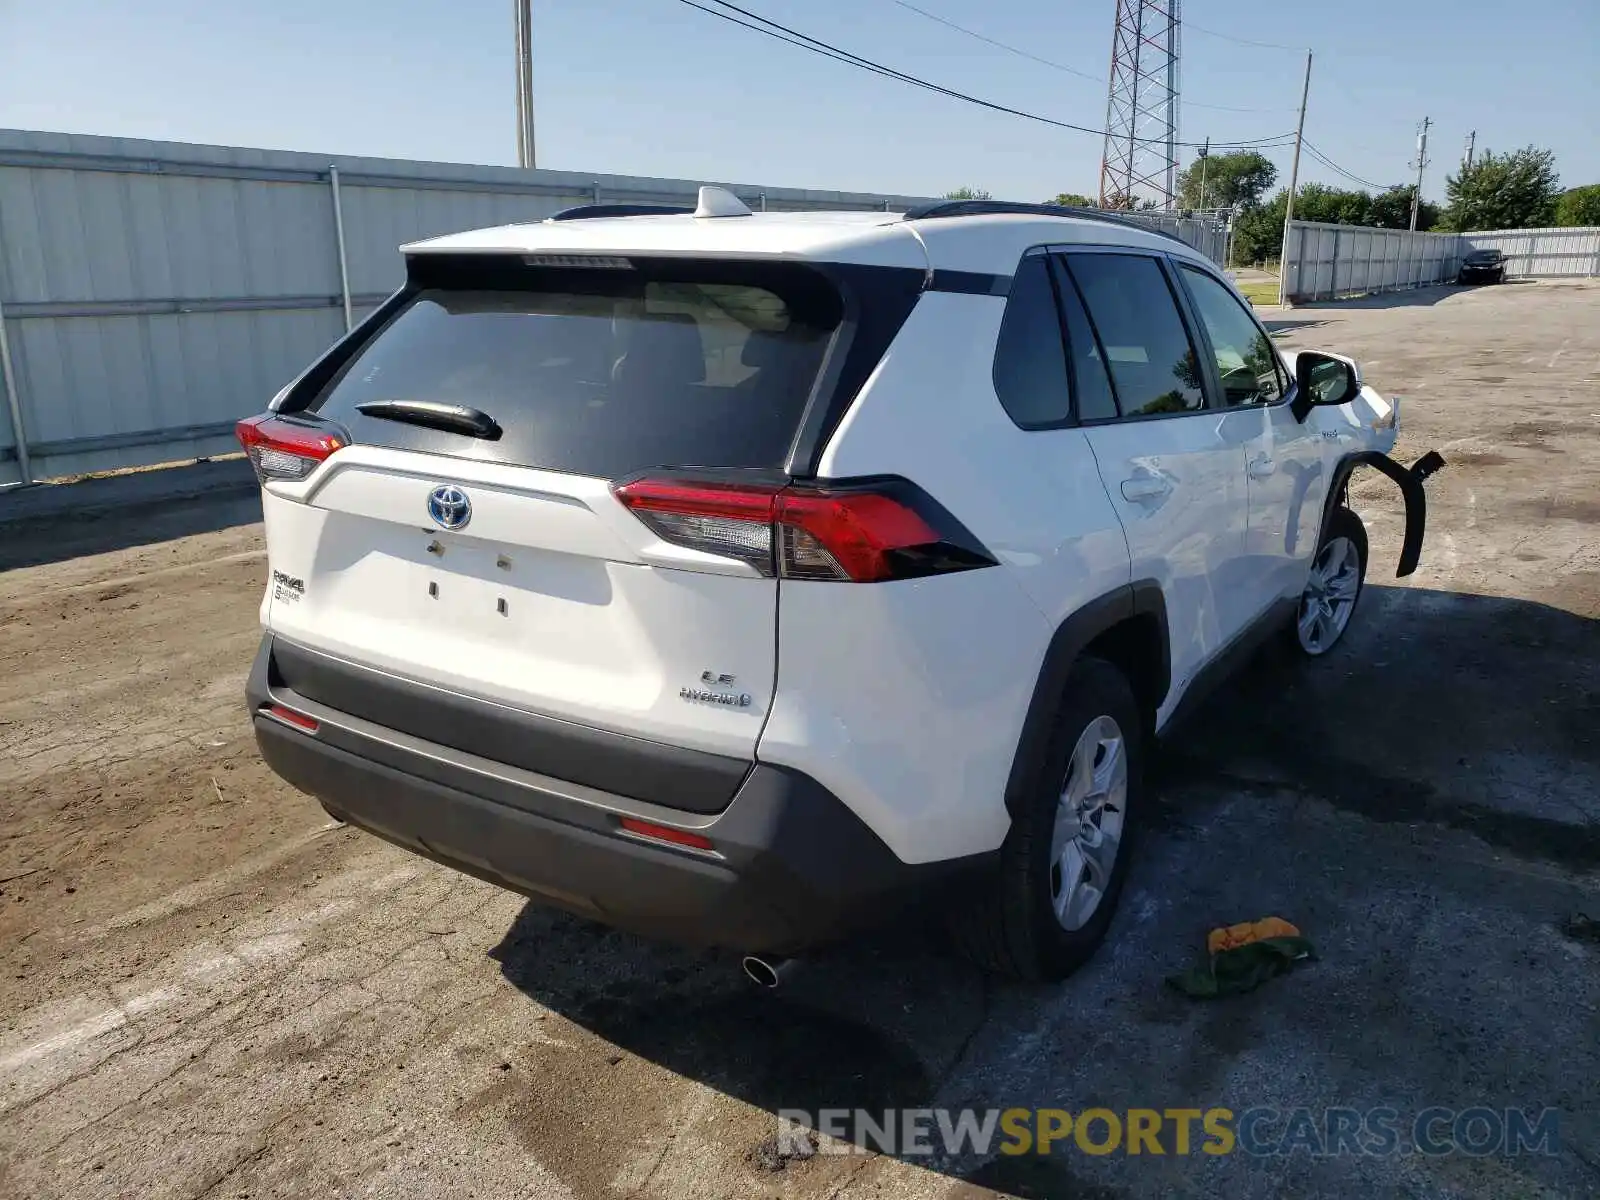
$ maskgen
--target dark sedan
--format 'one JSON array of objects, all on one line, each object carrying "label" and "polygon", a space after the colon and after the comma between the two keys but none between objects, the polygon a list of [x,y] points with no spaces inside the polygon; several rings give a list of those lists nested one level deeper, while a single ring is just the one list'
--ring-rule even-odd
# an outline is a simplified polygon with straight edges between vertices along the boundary
[{"label": "dark sedan", "polygon": [[1472,250],[1463,259],[1456,278],[1457,284],[1480,283],[1500,283],[1504,281],[1506,268],[1504,255],[1502,251],[1494,249]]}]

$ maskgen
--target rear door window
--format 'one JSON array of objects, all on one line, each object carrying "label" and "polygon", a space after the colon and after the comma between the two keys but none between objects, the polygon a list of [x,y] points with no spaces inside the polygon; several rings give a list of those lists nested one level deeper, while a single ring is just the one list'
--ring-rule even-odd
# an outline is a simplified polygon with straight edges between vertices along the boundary
[{"label": "rear door window", "polygon": [[1155,258],[1139,254],[1067,254],[1066,261],[1083,299],[1106,359],[1124,418],[1197,411],[1206,407],[1200,366],[1164,272]]},{"label": "rear door window", "polygon": [[[347,427],[357,441],[612,478],[655,467],[742,467],[776,469],[783,467],[842,307],[837,290],[817,272],[790,264],[649,261],[608,268],[530,268],[517,261],[419,264],[414,272],[415,296],[354,356],[310,407]],[[360,414],[358,405],[377,400],[417,400],[472,407],[494,418],[504,433],[492,441]]]},{"label": "rear door window", "polygon": [[1095,421],[1112,419],[1119,415],[1104,356],[1075,286],[1070,278],[1062,274],[1061,301],[1067,329],[1078,416],[1081,421]]}]

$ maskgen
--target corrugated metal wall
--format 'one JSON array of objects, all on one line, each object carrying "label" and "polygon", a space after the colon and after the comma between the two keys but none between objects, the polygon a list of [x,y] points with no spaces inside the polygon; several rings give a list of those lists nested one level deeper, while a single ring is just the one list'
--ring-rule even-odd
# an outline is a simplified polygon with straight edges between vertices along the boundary
[{"label": "corrugated metal wall", "polygon": [[1446,282],[1454,278],[1461,254],[1458,235],[1428,233],[1309,222],[1290,222],[1283,265],[1284,294],[1291,303],[1333,299],[1344,296],[1391,291]]},{"label": "corrugated metal wall", "polygon": [[[0,130],[0,309],[10,365],[1,375],[17,385],[0,406],[0,484],[21,477],[10,404],[20,406],[32,478],[47,478],[232,452],[232,421],[257,410],[345,329],[331,169],[337,172],[355,320],[403,281],[400,243],[457,230],[541,218],[567,207],[596,201],[692,203],[700,182],[346,157]],[[905,209],[925,198],[734,185],[752,207],[795,210]]]},{"label": "corrugated metal wall", "polygon": [[1514,277],[1581,277],[1600,276],[1600,227],[1578,227],[1468,233],[1461,235],[1464,249],[1499,249],[1506,255],[1508,275]]},{"label": "corrugated metal wall", "polygon": [[1600,227],[1437,234],[1307,222],[1290,223],[1284,266],[1285,296],[1293,303],[1388,291],[1452,282],[1464,254],[1476,248],[1500,248],[1507,256],[1508,276],[1540,278],[1600,275]]},{"label": "corrugated metal wall", "polygon": [[[345,330],[345,295],[338,241],[342,232],[352,316],[358,320],[404,279],[399,244],[452,231],[541,218],[567,207],[598,201],[693,203],[699,181],[374,159],[0,130],[0,349],[7,352],[0,364],[0,485],[28,478],[51,478],[233,452],[232,422],[256,410]],[[902,209],[926,202],[926,198],[732,185],[751,207],[790,210]],[[1174,234],[1221,263],[1226,233],[1212,221],[1128,213],[1135,221]],[[27,436],[19,455],[14,409]]]},{"label": "corrugated metal wall", "polygon": [[1126,213],[1121,215],[1154,229],[1176,236],[1219,265],[1226,265],[1228,230],[1221,222],[1199,218],[1183,218],[1157,213]]}]

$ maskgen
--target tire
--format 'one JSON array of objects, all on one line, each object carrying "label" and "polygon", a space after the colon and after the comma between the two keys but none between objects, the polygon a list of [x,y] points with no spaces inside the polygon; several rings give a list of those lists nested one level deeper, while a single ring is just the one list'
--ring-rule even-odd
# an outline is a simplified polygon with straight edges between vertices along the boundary
[{"label": "tire", "polygon": [[1303,658],[1320,658],[1339,645],[1353,618],[1363,590],[1368,558],[1368,542],[1365,528],[1359,517],[1348,508],[1342,507],[1335,510],[1313,558],[1306,588],[1296,607],[1295,618],[1286,631],[1289,644]]},{"label": "tire", "polygon": [[[1027,981],[1060,981],[1088,960],[1104,939],[1128,874],[1132,836],[1143,807],[1145,724],[1130,685],[1119,668],[1099,658],[1084,657],[1071,668],[1052,726],[1044,763],[1035,782],[1021,802],[1001,851],[998,871],[978,883],[952,914],[952,935],[962,951],[986,972]],[[1069,891],[1064,886],[1073,860],[1079,865],[1081,884]],[[1078,836],[1068,836],[1073,816],[1068,804],[1077,809]],[[1072,793],[1086,790],[1087,800],[1067,799]],[[1064,818],[1058,838],[1058,815]]]}]

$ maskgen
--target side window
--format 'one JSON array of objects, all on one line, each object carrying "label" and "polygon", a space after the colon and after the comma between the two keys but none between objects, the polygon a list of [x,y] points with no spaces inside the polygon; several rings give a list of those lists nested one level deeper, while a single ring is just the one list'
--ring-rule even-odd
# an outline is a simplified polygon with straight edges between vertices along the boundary
[{"label": "side window", "polygon": [[1102,347],[1124,417],[1200,410],[1206,406],[1199,364],[1165,275],[1154,257],[1117,254],[1073,254],[1066,257]]},{"label": "side window", "polygon": [[1255,319],[1223,285],[1206,272],[1183,265],[1184,276],[1212,346],[1226,404],[1230,406],[1273,404],[1282,399],[1284,394],[1280,362],[1268,335]]},{"label": "side window", "polygon": [[1068,332],[1068,341],[1077,411],[1080,420],[1089,421],[1112,419],[1119,414],[1103,354],[1075,286],[1063,271],[1060,291],[1062,308]]},{"label": "side window", "polygon": [[1038,428],[1062,423],[1069,415],[1068,377],[1061,327],[1047,262],[1041,255],[1024,257],[1013,279],[997,343],[992,379],[998,396],[1010,418],[1021,428]]}]

